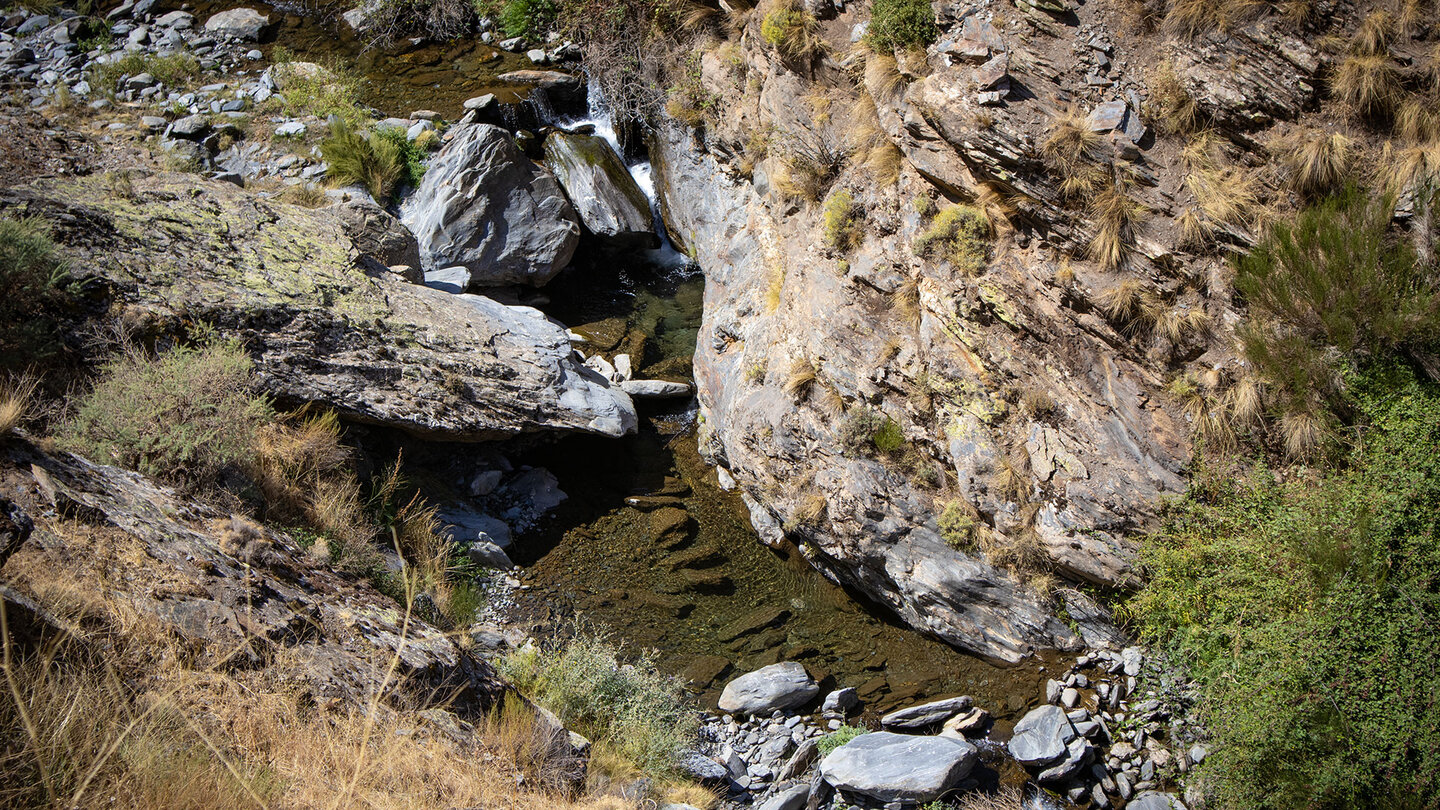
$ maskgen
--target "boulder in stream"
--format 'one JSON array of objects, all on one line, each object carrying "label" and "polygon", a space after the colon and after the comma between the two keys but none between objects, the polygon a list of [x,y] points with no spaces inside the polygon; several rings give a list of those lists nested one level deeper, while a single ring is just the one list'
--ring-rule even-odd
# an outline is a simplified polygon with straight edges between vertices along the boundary
[{"label": "boulder in stream", "polygon": [[803,705],[814,699],[819,694],[819,688],[801,664],[794,662],[784,662],[765,667],[738,677],[726,685],[717,704],[722,711],[758,715],[765,715],[776,710],[792,709]]},{"label": "boulder in stream", "polygon": [[906,735],[889,732],[862,734],[830,753],[820,763],[820,772],[824,780],[838,789],[864,795],[883,802],[897,801],[923,803],[932,801],[955,786],[969,774],[978,758],[978,749],[968,742],[951,737]]},{"label": "boulder in stream", "polygon": [[515,284],[544,285],[569,264],[579,240],[580,222],[553,175],[524,157],[507,131],[485,123],[453,126],[450,139],[432,160],[419,188],[402,209],[402,222],[416,235],[425,268],[463,265],[471,271],[473,283],[482,287]]},{"label": "boulder in stream", "polygon": [[235,8],[213,14],[204,25],[207,34],[245,41],[254,41],[259,39],[262,32],[268,26],[270,21],[268,17],[251,8]]},{"label": "boulder in stream", "polygon": [[608,243],[629,248],[657,248],[660,242],[655,234],[648,200],[609,143],[599,136],[554,131],[544,142],[545,163],[556,176],[587,229]]}]

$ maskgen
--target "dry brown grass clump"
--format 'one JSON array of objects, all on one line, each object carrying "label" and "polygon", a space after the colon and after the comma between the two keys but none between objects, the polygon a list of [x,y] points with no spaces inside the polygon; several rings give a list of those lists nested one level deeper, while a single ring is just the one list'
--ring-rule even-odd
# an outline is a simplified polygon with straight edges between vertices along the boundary
[{"label": "dry brown grass clump", "polygon": [[310,183],[300,183],[287,186],[277,197],[280,201],[290,204],[312,209],[324,207],[331,204],[331,200],[322,187]]},{"label": "dry brown grass clump", "polygon": [[1151,75],[1149,83],[1154,109],[1150,116],[1157,127],[1165,134],[1188,134],[1198,130],[1202,122],[1202,115],[1194,99],[1181,82],[1172,64],[1168,60],[1159,64]]},{"label": "dry brown grass clump", "polygon": [[1277,141],[1271,151],[1276,151],[1286,171],[1287,181],[1296,192],[1308,196],[1322,196],[1338,189],[1349,175],[1352,154],[1351,149],[1352,141],[1342,133],[1305,128]]},{"label": "dry brown grass clump", "polygon": [[19,376],[0,386],[0,437],[10,433],[22,424],[30,408],[32,399],[38,384],[38,379],[28,376]]},{"label": "dry brown grass clump", "polygon": [[920,298],[918,281],[914,279],[908,279],[899,285],[890,297],[890,309],[901,322],[912,328],[919,328],[922,318],[922,310]]},{"label": "dry brown grass clump", "polygon": [[1332,93],[1349,107],[1359,117],[1366,119],[1386,119],[1393,113],[1403,96],[1400,73],[1394,61],[1388,53],[1372,54],[1351,54],[1340,61],[1335,70],[1331,83]]},{"label": "dry brown grass clump", "polygon": [[1123,332],[1133,335],[1152,327],[1157,323],[1164,311],[1164,303],[1151,286],[1137,279],[1127,278],[1096,295],[1095,303],[1111,321],[1116,323]]},{"label": "dry brown grass clump", "polygon": [[1136,227],[1145,218],[1146,208],[1128,195],[1125,183],[1117,180],[1106,184],[1090,201],[1088,209],[1095,229],[1088,247],[1090,257],[1107,269],[1116,269],[1125,263],[1133,247]]},{"label": "dry brown grass clump", "polygon": [[785,392],[798,402],[805,400],[809,395],[816,381],[816,369],[810,360],[802,357],[795,360],[791,366],[784,387]]},{"label": "dry brown grass clump", "polygon": [[1060,188],[1063,195],[1069,198],[1086,198],[1104,182],[1105,174],[1099,167],[1102,136],[1090,128],[1088,114],[1078,106],[1071,106],[1060,111],[1050,118],[1047,125],[1047,136],[1041,145],[1041,151],[1061,180]]}]

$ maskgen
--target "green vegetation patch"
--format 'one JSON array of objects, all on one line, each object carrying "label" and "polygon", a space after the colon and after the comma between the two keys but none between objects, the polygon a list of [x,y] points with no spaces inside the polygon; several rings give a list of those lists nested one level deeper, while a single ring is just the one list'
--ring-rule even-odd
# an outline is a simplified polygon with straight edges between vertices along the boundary
[{"label": "green vegetation patch", "polygon": [[508,37],[522,37],[531,42],[537,42],[556,25],[559,9],[554,0],[510,0],[500,7],[499,16],[500,24]]},{"label": "green vegetation patch", "polygon": [[1219,744],[1206,769],[1215,780],[1223,808],[1292,808],[1427,807],[1440,801],[1440,646],[1436,645],[1440,600],[1440,389],[1402,364],[1379,362],[1346,377],[1359,418],[1361,438],[1340,468],[1303,473],[1281,482],[1260,464],[1242,476],[1222,468],[1204,469],[1186,499],[1168,508],[1163,531],[1144,542],[1143,559],[1151,581],[1128,607],[1147,640],[1168,646],[1190,663],[1204,685],[1206,723]]},{"label": "green vegetation patch", "polygon": [[849,251],[858,245],[862,237],[859,221],[862,211],[855,201],[851,192],[840,190],[833,193],[826,201],[823,211],[824,242],[830,247],[842,251]]},{"label": "green vegetation patch", "polygon": [[838,748],[869,732],[863,727],[844,725],[823,737],[818,742],[818,749],[821,757],[826,756]]},{"label": "green vegetation patch", "polygon": [[933,10],[928,0],[874,0],[872,16],[865,40],[872,49],[890,51],[895,49],[922,48],[934,42],[938,36]]},{"label": "green vegetation patch", "polygon": [[169,87],[178,87],[201,75],[202,69],[198,60],[192,53],[182,51],[164,55],[130,52],[117,60],[95,64],[89,71],[88,81],[97,91],[108,94],[115,93],[117,82],[123,77],[148,73]]},{"label": "green vegetation patch", "polygon": [[972,276],[983,270],[987,262],[989,224],[983,212],[974,206],[959,204],[952,204],[943,209],[935,216],[927,230],[916,239],[916,252],[922,255],[942,257],[958,270]]},{"label": "green vegetation patch", "polygon": [[33,216],[21,219],[0,218],[0,369],[19,370],[50,358],[60,350],[55,322],[47,313],[63,297],[61,282],[65,275],[65,267],[51,238],[48,224],[41,218]]},{"label": "green vegetation patch", "polygon": [[275,418],[266,400],[249,392],[251,361],[235,341],[213,341],[199,347],[178,346],[153,359],[138,352],[127,353],[107,364],[98,383],[79,403],[74,419],[66,426],[63,437],[65,445],[96,461],[132,468],[174,483],[203,487],[218,487],[229,477],[256,465],[255,443],[261,427]]},{"label": "green vegetation patch", "polygon": [[417,187],[425,171],[423,148],[409,141],[404,130],[393,127],[377,127],[364,135],[342,120],[333,125],[329,134],[320,145],[322,156],[330,166],[329,176],[341,183],[356,183],[364,186],[376,200],[382,203],[389,199],[401,183]]},{"label": "green vegetation patch", "polygon": [[693,744],[699,723],[693,708],[687,704],[680,680],[660,673],[649,656],[623,663],[618,648],[602,636],[581,634],[560,646],[542,651],[529,646],[513,654],[501,664],[502,671],[518,688],[539,700],[569,725],[575,724],[593,738],[619,751],[651,776],[662,779],[674,776],[678,753]]}]

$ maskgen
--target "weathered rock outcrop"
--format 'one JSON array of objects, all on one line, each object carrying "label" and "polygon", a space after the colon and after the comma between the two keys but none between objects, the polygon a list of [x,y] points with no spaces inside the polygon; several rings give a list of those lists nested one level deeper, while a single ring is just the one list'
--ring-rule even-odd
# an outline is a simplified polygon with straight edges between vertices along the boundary
[{"label": "weathered rock outcrop", "polygon": [[[924,52],[821,58],[799,72],[753,35],[701,56],[700,84],[721,106],[697,131],[674,124],[651,141],[666,229],[706,270],[706,308],[695,361],[706,452],[736,480],[767,543],[788,536],[821,571],[882,601],[915,627],[998,661],[1016,662],[1035,648],[1113,642],[1104,612],[1074,589],[1052,590],[1051,573],[1079,583],[1125,588],[1137,583],[1132,535],[1153,526],[1159,501],[1184,489],[1192,426],[1167,386],[1187,374],[1222,380],[1242,375],[1229,334],[1237,318],[1222,255],[1257,238],[1253,218],[1223,211],[1202,193],[1217,186],[1242,197],[1270,179],[1254,169],[1276,129],[1313,111],[1326,58],[1290,23],[1270,15],[1185,38],[1126,30],[1097,6],[1023,4],[1018,15],[937,5],[940,37]],[[956,204],[984,222],[968,263],[955,259],[939,216]],[[838,54],[869,17],[864,7],[847,7],[819,29]],[[1210,126],[1217,135],[1184,144],[1166,133]],[[1054,619],[1051,599],[1080,619],[1073,630]],[[826,209],[826,197],[842,190],[849,203]]]},{"label": "weathered rock outcrop", "polygon": [[860,735],[829,754],[820,764],[820,773],[826,782],[839,789],[884,802],[898,801],[924,803],[932,801],[956,785],[968,775],[978,758],[978,748],[964,740],[941,736],[919,736],[882,732]]},{"label": "weathered rock outcrop", "polygon": [[103,279],[132,329],[159,333],[188,322],[202,321],[242,340],[255,360],[259,385],[284,403],[322,402],[354,420],[398,427],[419,435],[464,440],[490,439],[537,431],[582,431],[617,437],[635,429],[636,417],[630,397],[575,360],[565,328],[532,308],[507,306],[481,296],[454,295],[408,283],[383,270],[368,273],[357,264],[359,253],[335,213],[265,202],[229,184],[165,174],[133,179],[133,191],[118,196],[99,178],[48,181],[0,192],[0,211],[45,215],[81,273]]},{"label": "weathered rock outcrop", "polygon": [[613,149],[604,139],[594,135],[554,132],[547,136],[544,144],[545,162],[557,178],[586,228],[606,241],[625,247],[659,247],[658,239],[654,233],[648,200]]},{"label": "weathered rock outcrop", "polygon": [[466,124],[453,127],[444,146],[430,162],[420,187],[403,207],[402,222],[416,235],[426,269],[463,265],[471,270],[474,284],[485,287],[512,284],[544,285],[569,264],[578,243],[581,225],[554,176],[522,155],[508,132],[489,124]]}]

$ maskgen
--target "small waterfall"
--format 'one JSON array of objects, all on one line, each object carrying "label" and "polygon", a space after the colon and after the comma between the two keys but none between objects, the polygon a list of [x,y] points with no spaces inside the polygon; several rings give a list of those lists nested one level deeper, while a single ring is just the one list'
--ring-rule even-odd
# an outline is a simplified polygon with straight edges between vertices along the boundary
[{"label": "small waterfall", "polygon": [[[641,252],[643,260],[677,279],[693,275],[698,269],[691,259],[676,249],[668,237],[660,211],[651,164],[647,157],[634,162],[626,162],[627,170],[649,202],[654,230],[661,243],[659,248]],[[587,112],[584,118],[559,121],[557,125],[567,129],[590,127],[595,134],[605,140],[624,162],[625,152],[616,134],[612,113],[596,80],[592,78],[587,83]]]}]

